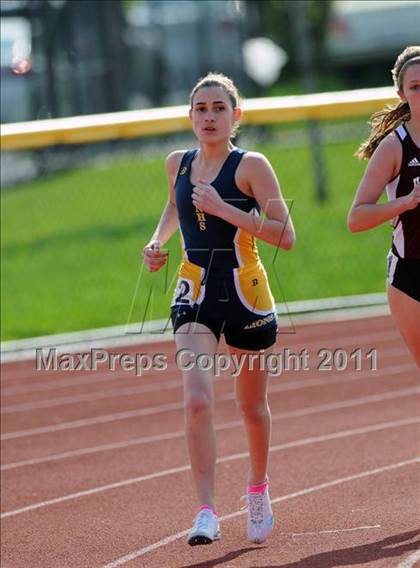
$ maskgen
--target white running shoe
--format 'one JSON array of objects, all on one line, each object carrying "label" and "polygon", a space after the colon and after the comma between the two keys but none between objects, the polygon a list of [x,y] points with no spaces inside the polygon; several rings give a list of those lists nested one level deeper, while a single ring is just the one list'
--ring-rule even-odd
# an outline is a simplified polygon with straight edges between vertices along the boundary
[{"label": "white running shoe", "polygon": [[195,519],[194,524],[188,536],[188,543],[192,546],[199,545],[210,544],[215,540],[219,540],[221,536],[219,521],[217,516],[209,509],[202,509],[197,515]]},{"label": "white running shoe", "polygon": [[274,525],[274,518],[267,485],[264,493],[247,493],[246,497],[248,504],[248,526],[247,530],[249,539],[253,542],[259,544],[264,542],[272,532]]}]

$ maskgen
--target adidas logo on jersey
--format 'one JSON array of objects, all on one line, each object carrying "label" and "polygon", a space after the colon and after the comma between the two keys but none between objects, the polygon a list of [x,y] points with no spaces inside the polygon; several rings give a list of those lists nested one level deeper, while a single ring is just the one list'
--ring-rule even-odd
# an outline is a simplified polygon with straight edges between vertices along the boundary
[{"label": "adidas logo on jersey", "polygon": [[413,159],[409,161],[408,166],[420,166],[420,163],[418,159],[416,158],[418,157],[414,157]]}]

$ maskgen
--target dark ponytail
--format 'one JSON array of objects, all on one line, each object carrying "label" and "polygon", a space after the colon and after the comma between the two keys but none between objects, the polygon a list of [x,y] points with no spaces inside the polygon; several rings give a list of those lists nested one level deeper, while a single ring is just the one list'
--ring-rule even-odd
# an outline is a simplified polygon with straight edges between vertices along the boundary
[{"label": "dark ponytail", "polygon": [[[369,122],[371,129],[368,139],[362,143],[355,155],[361,159],[366,159],[370,158],[382,140],[391,132],[403,123],[409,121],[411,117],[411,113],[408,103],[400,101],[397,105],[383,109],[373,114]],[[391,72],[395,85],[400,93],[403,89],[403,80],[406,69],[414,64],[420,64],[420,46],[409,46],[398,57]]]}]

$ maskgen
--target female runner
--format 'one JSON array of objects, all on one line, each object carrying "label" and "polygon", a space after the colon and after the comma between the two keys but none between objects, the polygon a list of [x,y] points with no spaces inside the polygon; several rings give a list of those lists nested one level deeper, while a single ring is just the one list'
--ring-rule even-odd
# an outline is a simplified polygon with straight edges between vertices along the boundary
[{"label": "female runner", "polygon": [[[232,81],[224,75],[211,73],[198,82],[191,93],[189,114],[198,144],[198,149],[171,152],[166,161],[169,184],[169,199],[153,236],[142,252],[149,271],[159,270],[167,262],[167,254],[161,248],[180,226],[184,255],[171,308],[171,315],[178,352],[186,348],[189,353],[214,355],[222,332],[231,354],[239,358],[270,353],[276,340],[277,323],[274,301],[269,288],[265,270],[259,258],[255,240],[259,238],[273,245],[287,250],[292,247],[295,239],[294,229],[275,174],[267,159],[262,155],[235,147],[231,141],[241,117],[238,92]],[[208,544],[220,538],[220,527],[215,507],[214,490],[216,447],[213,420],[214,399],[212,371],[201,369],[196,365],[189,370],[183,370],[186,436],[192,471],[198,498],[199,510],[188,538],[189,545]],[[271,417],[267,399],[268,373],[259,366],[245,364],[235,382],[236,399],[244,421],[250,456],[248,483],[248,536],[252,542],[263,542],[272,531],[274,521],[269,497],[267,471],[271,426]],[[259,215],[261,210],[265,213],[264,223]]]},{"label": "female runner", "polygon": [[[370,158],[368,165],[349,213],[348,226],[352,232],[367,230],[391,220],[393,225],[392,246],[388,256],[388,299],[390,308],[397,326],[420,369],[420,164],[420,46],[409,46],[399,55],[392,70],[392,75],[401,100],[395,108],[381,110],[372,117],[372,129],[368,140],[361,145],[357,155],[361,158]],[[376,203],[386,187],[388,202],[384,204]]]}]

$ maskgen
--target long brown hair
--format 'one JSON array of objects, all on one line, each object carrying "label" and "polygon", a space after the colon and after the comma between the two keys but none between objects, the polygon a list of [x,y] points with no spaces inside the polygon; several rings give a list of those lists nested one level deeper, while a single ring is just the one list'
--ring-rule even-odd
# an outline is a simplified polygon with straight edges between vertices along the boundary
[{"label": "long brown hair", "polygon": [[[362,143],[355,155],[361,159],[366,159],[370,158],[381,141],[391,132],[403,123],[411,119],[411,114],[409,106],[407,102],[400,101],[396,106],[389,106],[373,114],[369,122],[371,129],[368,139]],[[404,75],[408,67],[414,64],[420,64],[420,46],[409,46],[399,55],[391,71],[395,86],[402,93]]]}]

